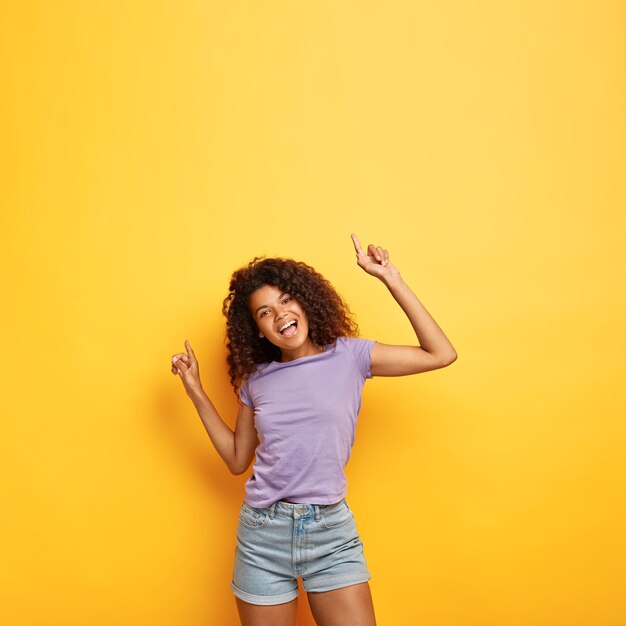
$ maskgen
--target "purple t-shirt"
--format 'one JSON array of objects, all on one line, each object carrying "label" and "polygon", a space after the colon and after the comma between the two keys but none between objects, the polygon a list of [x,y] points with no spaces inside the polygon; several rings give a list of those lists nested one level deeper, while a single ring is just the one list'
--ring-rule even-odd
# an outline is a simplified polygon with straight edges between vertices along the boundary
[{"label": "purple t-shirt", "polygon": [[261,364],[243,383],[240,389],[240,399],[256,412],[254,418],[259,440],[251,475],[245,485],[245,502],[254,507],[265,508],[281,498],[303,503],[332,504],[341,500],[347,494],[347,483],[344,471],[354,442],[357,416],[360,410],[362,390],[366,379],[373,377],[370,370],[370,355],[376,340],[338,336],[336,342],[326,345],[323,352],[284,363],[276,361]]}]

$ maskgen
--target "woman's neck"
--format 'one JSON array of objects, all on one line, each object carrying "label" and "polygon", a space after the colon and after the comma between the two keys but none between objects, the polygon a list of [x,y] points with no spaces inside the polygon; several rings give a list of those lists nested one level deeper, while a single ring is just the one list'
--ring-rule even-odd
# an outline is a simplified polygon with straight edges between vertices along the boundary
[{"label": "woman's neck", "polygon": [[281,350],[281,357],[279,362],[283,363],[295,360],[304,357],[312,356],[324,352],[324,348],[315,344],[309,337],[304,344],[298,348],[289,351],[285,350]]}]

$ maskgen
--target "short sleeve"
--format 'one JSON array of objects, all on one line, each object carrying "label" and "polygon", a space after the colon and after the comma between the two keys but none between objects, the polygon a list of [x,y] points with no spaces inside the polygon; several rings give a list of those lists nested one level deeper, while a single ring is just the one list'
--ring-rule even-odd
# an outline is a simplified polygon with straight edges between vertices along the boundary
[{"label": "short sleeve", "polygon": [[254,409],[254,407],[250,397],[248,386],[248,378],[241,384],[239,391],[239,395],[242,402],[252,409]]},{"label": "short sleeve", "polygon": [[359,338],[345,337],[345,342],[348,348],[351,352],[356,362],[358,368],[364,379],[374,378],[371,372],[371,352],[377,340]]}]

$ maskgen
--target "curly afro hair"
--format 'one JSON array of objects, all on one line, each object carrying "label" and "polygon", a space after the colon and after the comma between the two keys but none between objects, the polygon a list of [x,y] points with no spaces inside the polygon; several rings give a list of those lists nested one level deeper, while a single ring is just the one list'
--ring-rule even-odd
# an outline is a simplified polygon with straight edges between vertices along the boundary
[{"label": "curly afro hair", "polygon": [[358,325],[353,319],[353,314],[328,280],[306,263],[284,258],[266,258],[261,255],[234,272],[230,280],[229,293],[223,302],[222,312],[227,319],[226,345],[228,350],[227,360],[231,384],[237,396],[239,387],[245,378],[256,369],[257,364],[279,360],[281,355],[280,349],[265,338],[259,337],[256,323],[249,309],[249,300],[254,291],[266,285],[274,286],[288,293],[298,301],[307,315],[309,326],[309,336],[314,343],[321,346],[334,343],[339,336],[358,337]]}]

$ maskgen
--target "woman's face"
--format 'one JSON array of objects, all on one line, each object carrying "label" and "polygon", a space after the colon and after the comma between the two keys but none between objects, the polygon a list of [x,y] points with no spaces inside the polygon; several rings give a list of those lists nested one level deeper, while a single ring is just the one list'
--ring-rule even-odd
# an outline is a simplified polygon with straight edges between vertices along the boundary
[{"label": "woman's face", "polygon": [[[308,335],[309,328],[308,319],[305,312],[297,300],[288,293],[272,285],[265,285],[251,294],[249,305],[249,309],[258,327],[260,336],[264,336],[273,344],[280,348],[283,353],[288,353],[310,343]],[[289,326],[285,327],[288,322],[292,322]],[[284,333],[279,331],[284,327]]]}]

